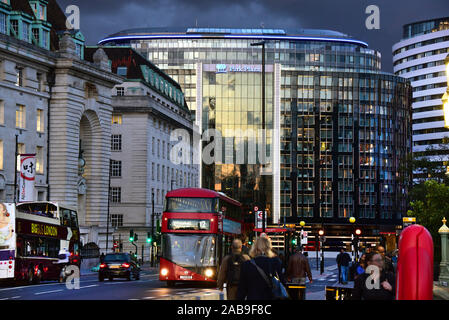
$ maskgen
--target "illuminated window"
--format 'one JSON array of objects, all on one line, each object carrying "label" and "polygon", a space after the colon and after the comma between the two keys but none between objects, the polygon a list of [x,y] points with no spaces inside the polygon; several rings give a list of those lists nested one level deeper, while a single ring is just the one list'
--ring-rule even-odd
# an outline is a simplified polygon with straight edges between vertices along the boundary
[{"label": "illuminated window", "polygon": [[44,172],[43,150],[43,147],[39,146],[37,146],[36,149],[36,172],[39,174],[43,174]]},{"label": "illuminated window", "polygon": [[16,127],[19,128],[25,128],[26,126],[26,110],[25,106],[21,105],[17,105],[16,110]]},{"label": "illuminated window", "polygon": [[112,124],[122,124],[122,115],[113,114],[112,117]]},{"label": "illuminated window", "polygon": [[37,109],[37,131],[40,132],[44,132],[44,114],[43,110],[39,109]]},{"label": "illuminated window", "polygon": [[16,81],[15,85],[18,86],[24,86],[24,79],[23,68],[19,67],[16,67]]}]

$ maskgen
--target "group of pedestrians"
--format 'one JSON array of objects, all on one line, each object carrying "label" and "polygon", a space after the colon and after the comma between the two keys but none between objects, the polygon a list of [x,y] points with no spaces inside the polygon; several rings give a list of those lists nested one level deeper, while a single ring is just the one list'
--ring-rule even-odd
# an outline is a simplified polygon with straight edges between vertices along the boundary
[{"label": "group of pedestrians", "polygon": [[302,290],[289,290],[289,294],[287,294],[287,284],[292,285],[297,288],[305,288],[306,278],[312,283],[312,276],[307,258],[299,251],[292,255],[287,263],[280,259],[281,255],[277,256],[272,247],[271,241],[266,235],[262,235],[255,242],[249,251],[242,244],[241,240],[235,239],[232,244],[232,253],[226,256],[220,265],[217,282],[218,289],[222,290],[226,282],[227,300],[271,300],[277,298],[274,294],[274,287],[277,282],[279,292],[285,292],[284,299],[290,298],[295,300],[305,298]]},{"label": "group of pedestrians", "polygon": [[[354,300],[395,300],[395,271],[394,262],[395,258],[394,254],[385,254],[385,247],[379,246],[375,251],[368,250],[363,253],[352,269],[354,273],[354,288],[350,297]],[[347,254],[343,248],[337,257],[337,261],[339,272],[339,282],[346,285],[348,280],[349,266],[351,259],[348,253]]]}]

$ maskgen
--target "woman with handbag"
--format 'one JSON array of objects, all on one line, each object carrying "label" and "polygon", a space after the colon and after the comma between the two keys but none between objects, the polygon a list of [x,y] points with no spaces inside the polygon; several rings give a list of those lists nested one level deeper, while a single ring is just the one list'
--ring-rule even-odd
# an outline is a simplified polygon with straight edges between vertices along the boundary
[{"label": "woman with handbag", "polygon": [[240,280],[237,296],[238,300],[262,300],[287,299],[288,296],[284,285],[285,281],[281,271],[281,261],[273,253],[270,239],[266,236],[260,236],[255,242],[250,251],[250,256],[254,259],[244,262],[241,267]]}]

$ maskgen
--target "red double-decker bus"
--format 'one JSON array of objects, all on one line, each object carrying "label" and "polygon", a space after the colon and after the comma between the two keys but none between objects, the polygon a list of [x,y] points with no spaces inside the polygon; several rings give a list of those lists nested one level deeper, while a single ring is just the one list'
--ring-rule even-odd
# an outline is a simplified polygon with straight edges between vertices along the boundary
[{"label": "red double-decker bus", "polygon": [[217,271],[222,259],[229,251],[233,239],[240,236],[242,231],[242,203],[228,197],[224,194],[207,189],[195,188],[184,188],[171,191],[166,194],[165,209],[163,213],[161,230],[162,236],[159,280],[167,282],[167,286],[173,286],[176,282],[191,281],[199,281],[214,282],[217,278]]}]

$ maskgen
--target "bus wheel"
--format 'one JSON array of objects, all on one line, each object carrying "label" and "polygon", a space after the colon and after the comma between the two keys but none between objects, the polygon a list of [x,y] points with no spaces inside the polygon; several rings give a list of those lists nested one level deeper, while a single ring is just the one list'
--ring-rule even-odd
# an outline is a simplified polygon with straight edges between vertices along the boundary
[{"label": "bus wheel", "polygon": [[171,287],[169,288],[175,287],[175,281],[167,281],[167,287]]}]

